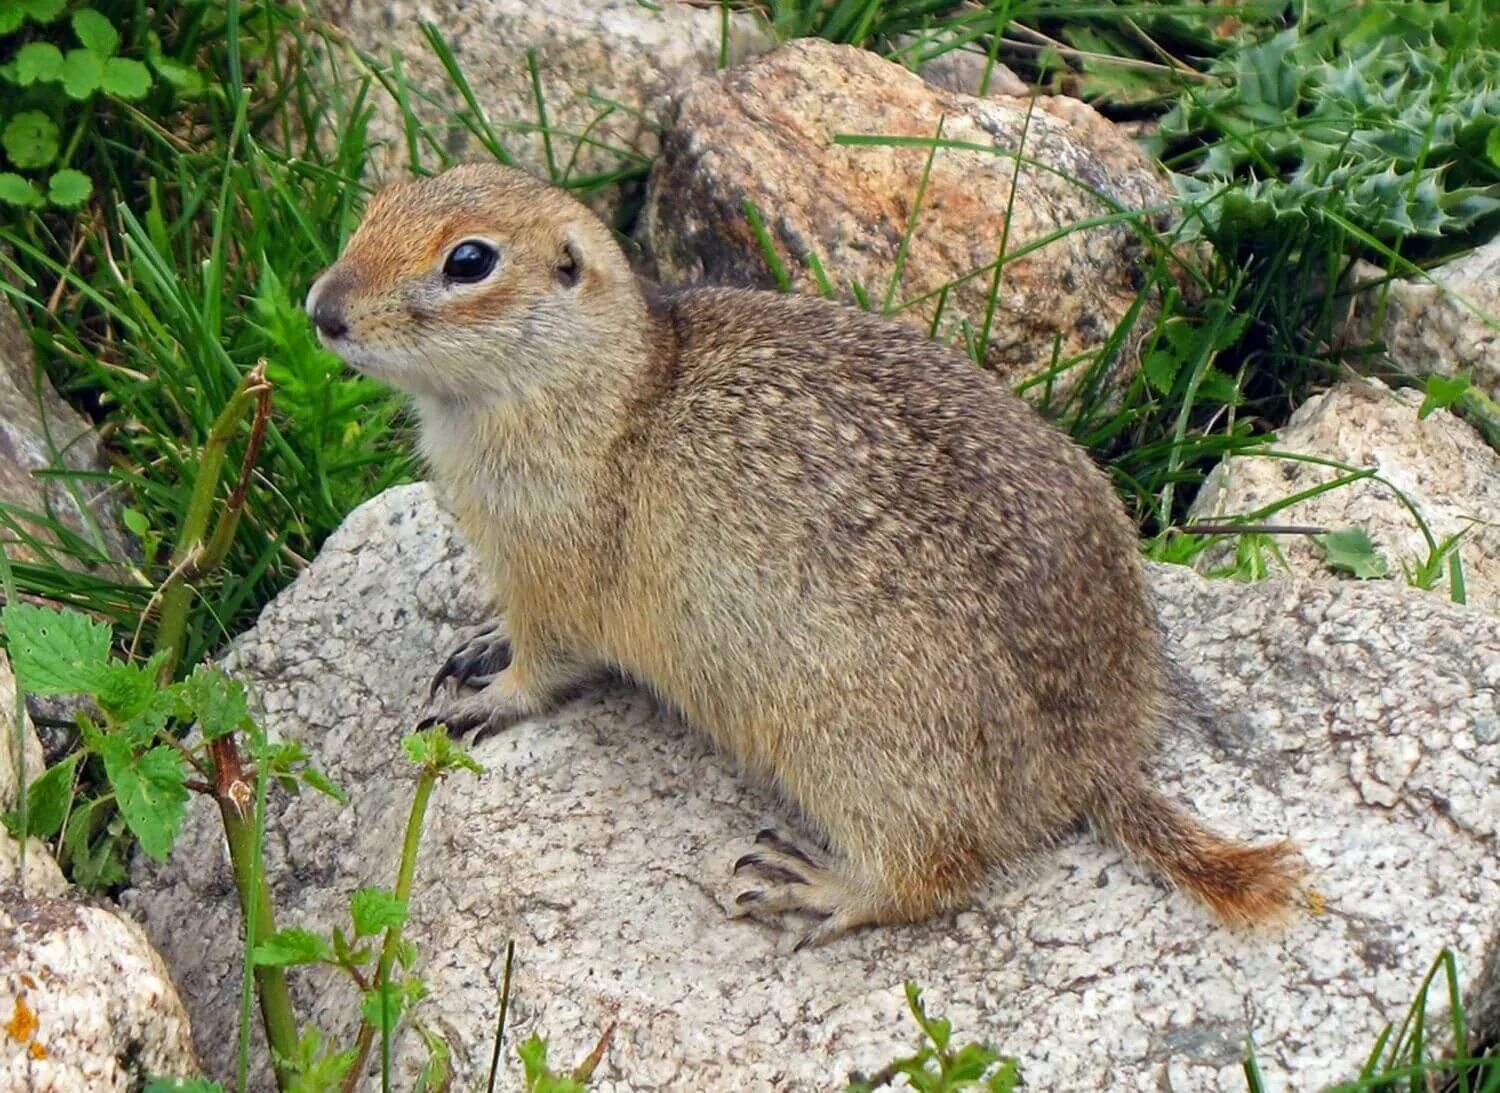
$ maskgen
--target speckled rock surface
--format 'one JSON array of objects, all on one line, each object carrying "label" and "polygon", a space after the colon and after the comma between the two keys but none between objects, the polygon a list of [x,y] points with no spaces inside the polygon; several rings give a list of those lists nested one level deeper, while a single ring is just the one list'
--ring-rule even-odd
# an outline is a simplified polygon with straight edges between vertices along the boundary
[{"label": "speckled rock surface", "polygon": [[[99,1090],[137,1090],[148,1076],[192,1076],[199,1072],[185,1010],[163,964],[138,925],[110,908],[81,900],[66,881],[44,842],[28,839],[24,878],[19,878],[19,842],[0,828],[0,1090],[33,1093],[88,1093]],[[0,813],[12,810],[17,802],[19,785],[14,742],[15,681],[7,657],[0,655]],[[28,722],[25,734],[25,765],[28,781],[42,772],[42,750]]]},{"label": "speckled rock surface", "polygon": [[0,887],[0,1018],[6,1035],[0,1035],[0,1089],[45,1093],[92,1093],[104,1090],[139,1090],[151,1076],[185,1077],[199,1074],[187,1015],[163,965],[137,924],[106,908],[72,900],[21,893],[14,888]]},{"label": "speckled rock surface", "polygon": [[[901,278],[891,298],[903,318],[959,342],[964,323],[977,334],[984,326],[993,276],[988,270],[1004,245],[1007,255],[1108,209],[1073,178],[1127,208],[1158,208],[1170,199],[1157,171],[1129,140],[1083,102],[1041,96],[1028,120],[1029,99],[975,98],[936,88],[898,65],[861,50],[802,39],[721,75],[702,78],[681,94],[663,137],[663,154],[652,174],[639,235],[663,283],[706,282],[776,287],[776,281],[745,211],[747,201],[757,209],[794,288],[805,293],[821,290],[812,254],[841,298],[854,301],[856,282],[879,309],[898,270]],[[1004,265],[987,361],[1015,382],[1050,368],[1055,338],[1060,362],[1070,362],[1101,347],[1134,302],[1142,278],[1134,264],[1138,238],[1126,224],[1072,232]],[[917,204],[929,148],[835,144],[844,134],[933,140],[942,121],[942,139],[975,146],[937,151],[919,208]],[[1016,150],[1044,166],[1023,165],[1011,203]],[[1087,367],[1081,360],[1056,382],[1064,390]],[[939,316],[938,289],[969,274],[948,292]]]},{"label": "speckled rock surface", "polygon": [[1011,96],[1025,96],[1029,94],[1029,86],[1006,65],[992,61],[983,49],[961,46],[948,49],[948,43],[936,43],[931,38],[917,35],[898,35],[893,43],[894,52],[889,55],[891,59],[916,72],[927,82],[944,90],[968,95]]},{"label": "speckled rock surface", "polygon": [[[24,731],[18,739],[14,726],[15,696],[15,678],[6,654],[0,651],[0,812],[9,812],[18,806],[22,764],[27,784],[39,777],[45,769],[43,751],[28,714]],[[55,896],[67,892],[68,885],[56,862],[44,843],[33,837],[27,840],[23,881],[19,886],[28,893]],[[20,842],[6,830],[0,827],[0,886],[16,885],[21,869]]]},{"label": "speckled rock surface", "polygon": [[[104,469],[102,450],[90,424],[67,405],[35,367],[31,344],[8,301],[0,301],[0,503],[53,517],[74,532],[101,546],[107,557],[123,560],[132,552],[120,523],[118,506],[99,484],[61,478],[40,479],[34,472],[51,469],[94,472]],[[13,514],[31,535],[47,543],[55,542],[50,530]],[[25,546],[10,547],[12,558],[36,560],[36,552]],[[68,565],[68,556],[58,553],[53,557]]]},{"label": "speckled rock surface", "polygon": [[[670,2],[648,6],[627,0],[343,0],[326,11],[360,49],[387,65],[392,52],[399,54],[404,75],[412,86],[452,108],[463,104],[417,21],[432,21],[448,43],[499,139],[520,165],[544,174],[550,149],[540,133],[543,116],[551,133],[550,155],[559,171],[577,179],[647,166],[658,147],[656,131],[665,95],[681,82],[718,67],[722,46],[729,64],[770,47],[772,40],[762,21],[747,13],[731,13],[726,25],[717,6]],[[406,137],[396,101],[375,89],[371,139],[386,143],[377,161],[384,175],[403,173],[407,159]],[[459,159],[489,156],[481,142],[468,130],[416,94],[410,102],[428,137]],[[606,212],[620,194],[613,186],[598,195],[597,207]],[[540,108],[527,60],[533,50],[542,100]],[[423,145],[423,162],[434,167],[439,160]]]},{"label": "speckled rock surface", "polygon": [[[1381,321],[1378,337],[1386,344],[1388,356],[1399,369],[1419,375],[1470,373],[1474,383],[1492,398],[1500,400],[1500,236],[1486,244],[1430,271],[1430,278],[1402,279],[1364,293],[1354,317],[1354,336],[1360,340],[1375,338],[1374,326],[1378,317]],[[1360,280],[1378,280],[1383,272],[1367,263],[1360,272]],[[1379,306],[1384,295],[1384,311]]]},{"label": "speckled rock surface", "polygon": [[[1372,468],[1399,489],[1421,513],[1437,542],[1469,526],[1460,548],[1468,604],[1500,613],[1500,458],[1470,425],[1441,409],[1419,421],[1421,393],[1411,390],[1392,391],[1377,382],[1349,381],[1303,403],[1279,432],[1273,449],[1339,461],[1357,468]],[[1362,527],[1384,554],[1392,581],[1404,581],[1403,564],[1414,569],[1430,552],[1416,520],[1391,489],[1370,478],[1320,494],[1277,512],[1270,519],[1278,523],[1335,528]],[[1246,514],[1346,473],[1330,467],[1267,457],[1232,457],[1213,471],[1193,504],[1190,516],[1199,520]],[[1297,574],[1329,580],[1341,579],[1325,566],[1322,550],[1304,536],[1277,539],[1288,566]],[[1201,554],[1199,566],[1207,570],[1226,561],[1234,548],[1226,544]],[[1450,596],[1446,567],[1432,594]]]},{"label": "speckled rock surface", "polygon": [[[547,1034],[557,1060],[581,1059],[609,1022],[619,1022],[596,1088],[825,1089],[888,1061],[912,1042],[900,984],[915,978],[963,1036],[986,1037],[1019,1056],[1032,1089],[1243,1090],[1239,1053],[1251,1033],[1272,1088],[1307,1089],[1353,1074],[1386,1019],[1399,1016],[1441,945],[1476,964],[1484,939],[1478,927],[1500,903],[1500,621],[1396,588],[1295,583],[1213,584],[1177,567],[1154,572],[1163,614],[1185,664],[1208,696],[1244,718],[1166,741],[1159,767],[1162,784],[1215,825],[1248,838],[1293,834],[1302,842],[1329,911],[1270,937],[1224,930],[1099,840],[1081,832],[957,916],[917,926],[861,932],[820,949],[790,954],[791,937],[727,915],[730,865],[759,825],[786,819],[774,797],[737,777],[731,760],[625,687],[587,694],[548,720],[527,723],[476,747],[486,775],[451,777],[433,795],[410,924],[430,992],[420,1016],[450,1039],[461,1088],[479,1081],[487,1066],[506,939],[518,943],[512,1029]],[[311,567],[237,644],[230,662],[257,690],[270,728],[301,740],[353,800],[344,809],[317,795],[272,799],[268,848],[281,922],[325,928],[346,918],[348,891],[391,881],[414,780],[397,742],[425,712],[426,684],[442,654],[487,613],[473,565],[424,485],[393,490],[354,512]],[[222,1075],[232,1059],[239,930],[217,819],[200,803],[169,866],[139,863],[130,899],[182,985],[207,1067]],[[347,1037],[356,1007],[345,986],[314,973],[292,980],[306,1019]],[[409,1086],[418,1048],[406,1037],[397,1042],[398,1087]],[[501,1087],[520,1087],[513,1062]]]}]

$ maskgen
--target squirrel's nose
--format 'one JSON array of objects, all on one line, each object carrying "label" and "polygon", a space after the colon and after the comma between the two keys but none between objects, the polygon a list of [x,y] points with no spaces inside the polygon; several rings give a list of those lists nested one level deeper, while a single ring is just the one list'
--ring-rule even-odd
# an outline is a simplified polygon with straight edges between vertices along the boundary
[{"label": "squirrel's nose", "polygon": [[343,337],[349,332],[345,312],[345,306],[351,279],[341,270],[336,268],[323,274],[310,289],[306,303],[306,309],[316,327],[325,338],[336,339]]}]

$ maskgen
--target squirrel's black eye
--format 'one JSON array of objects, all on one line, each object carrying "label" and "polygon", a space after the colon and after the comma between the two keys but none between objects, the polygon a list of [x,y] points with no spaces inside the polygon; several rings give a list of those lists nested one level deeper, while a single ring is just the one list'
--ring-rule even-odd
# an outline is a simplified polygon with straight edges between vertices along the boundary
[{"label": "squirrel's black eye", "polygon": [[451,282],[471,283],[481,281],[492,272],[498,260],[498,253],[492,245],[479,240],[465,240],[456,245],[449,254],[443,266],[443,273]]}]

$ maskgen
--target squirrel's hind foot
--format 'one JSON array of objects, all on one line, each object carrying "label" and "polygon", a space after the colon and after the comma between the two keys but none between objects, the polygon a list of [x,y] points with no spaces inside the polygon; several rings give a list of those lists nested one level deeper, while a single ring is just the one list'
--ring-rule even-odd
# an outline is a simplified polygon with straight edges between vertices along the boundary
[{"label": "squirrel's hind foot", "polygon": [[820,920],[802,934],[793,951],[820,945],[856,927],[880,920],[879,901],[871,899],[869,891],[821,852],[804,848],[773,829],[761,830],[756,837],[757,848],[736,860],[732,871],[737,875],[744,871],[755,878],[755,883],[737,896],[735,902],[741,913],[761,920],[791,914],[810,916]]}]

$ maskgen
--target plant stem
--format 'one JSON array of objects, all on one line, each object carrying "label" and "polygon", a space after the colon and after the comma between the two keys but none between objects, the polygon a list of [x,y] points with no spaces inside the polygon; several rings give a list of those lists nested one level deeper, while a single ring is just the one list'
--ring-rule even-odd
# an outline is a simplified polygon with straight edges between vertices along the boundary
[{"label": "plant stem", "polygon": [[[440,773],[436,766],[424,766],[419,776],[404,837],[394,896],[405,904],[409,899],[414,877],[417,855],[429,800]],[[368,1057],[376,1030],[372,1023],[366,1020],[361,1023],[357,1041],[355,1062],[348,1072],[343,1086],[345,1093],[354,1093]],[[373,986],[376,991],[385,991],[400,943],[401,926],[388,927],[384,940]],[[383,1080],[388,1080],[388,1065]],[[388,1026],[384,1031],[387,1037],[390,1031]]]},{"label": "plant stem", "polygon": [[[215,798],[219,806],[245,924],[247,960],[255,947],[275,933],[274,913],[263,866],[260,833],[256,818],[257,787],[246,777],[232,735],[211,742],[210,747],[215,769]],[[267,1041],[271,1049],[278,1088],[287,1089],[292,1077],[284,1060],[294,1059],[298,1038],[295,1016],[283,967],[255,965],[253,973]]]},{"label": "plant stem", "polygon": [[[244,486],[269,414],[270,385],[265,378],[265,364],[261,361],[244,376],[236,391],[217,418],[200,454],[197,472],[185,517],[171,560],[170,574],[160,592],[161,610],[155,643],[156,652],[166,652],[157,679],[163,686],[171,682],[183,650],[193,581],[201,574],[217,567],[227,552],[243,508]],[[209,524],[229,444],[245,414],[255,408],[251,442],[235,493],[221,512],[207,548],[202,546]]]}]

